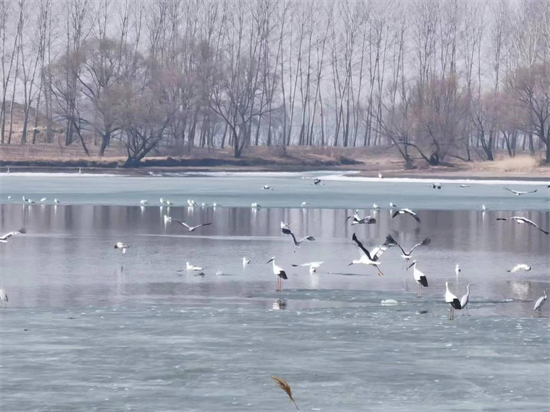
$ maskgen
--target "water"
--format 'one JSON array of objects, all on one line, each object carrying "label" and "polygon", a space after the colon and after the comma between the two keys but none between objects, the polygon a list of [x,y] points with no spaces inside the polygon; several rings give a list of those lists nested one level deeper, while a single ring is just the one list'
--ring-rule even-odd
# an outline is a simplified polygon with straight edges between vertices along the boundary
[{"label": "water", "polygon": [[[352,210],[330,207],[341,200],[352,208],[379,201],[354,193],[359,186],[378,200],[386,196],[409,206],[426,204],[420,184],[393,183],[393,190],[379,184],[335,182],[319,188],[300,177],[109,178],[11,177],[1,179],[2,201],[8,193],[64,198],[64,205],[21,205],[19,200],[0,205],[1,233],[26,225],[29,231],[0,246],[0,283],[10,296],[9,309],[0,310],[0,410],[5,411],[177,411],[242,410],[271,411],[294,410],[285,395],[270,378],[274,375],[288,380],[301,411],[409,411],[550,410],[549,305],[541,318],[534,316],[532,306],[549,282],[548,236],[522,225],[496,221],[496,217],[520,213],[548,229],[550,214],[545,206],[545,192],[519,197],[509,195],[499,186],[483,185],[495,208],[485,213],[475,210],[484,199],[481,185],[459,190],[476,190],[465,199],[452,193],[449,183],[440,191],[425,189],[432,207],[419,208],[420,226],[410,217],[391,218],[390,211],[361,209],[359,214],[376,214],[377,225],[351,227],[345,220]],[[430,283],[419,300],[411,271],[405,271],[398,249],[391,249],[382,257],[381,278],[372,267],[347,265],[361,255],[350,240],[353,232],[370,248],[391,234],[407,249],[428,235],[433,244],[416,249],[414,255]],[[226,208],[136,207],[135,200],[162,196],[185,202],[189,197],[199,202],[222,198]],[[455,322],[447,321],[448,307],[443,301],[445,280],[459,297],[468,283],[473,283],[469,317],[458,312]],[[267,207],[256,210],[242,206],[255,202],[293,206],[318,188],[324,192],[310,208]],[[304,243],[296,252],[289,238],[279,234],[282,219],[299,235],[313,234],[317,241]],[[273,256],[289,275],[282,292],[275,292],[276,281],[266,261]],[[178,223],[164,224],[164,214],[193,223],[212,221],[212,225],[188,234]],[[293,268],[290,264],[324,260],[318,275],[309,275],[306,268]],[[186,261],[204,267],[204,277],[183,271]],[[505,271],[518,263],[529,263],[534,270],[512,274]],[[112,246],[119,240],[131,245],[124,256]],[[274,184],[274,192],[261,191],[262,184]],[[253,261],[245,270],[241,264],[244,255]],[[454,272],[456,262],[463,270],[457,279]],[[381,305],[384,300],[398,301],[394,306]]]}]

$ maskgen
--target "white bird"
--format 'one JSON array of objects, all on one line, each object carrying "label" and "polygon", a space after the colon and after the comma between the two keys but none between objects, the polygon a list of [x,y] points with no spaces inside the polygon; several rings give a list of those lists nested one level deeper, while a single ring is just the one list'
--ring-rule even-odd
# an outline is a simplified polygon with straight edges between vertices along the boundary
[{"label": "white bird", "polygon": [[2,308],[6,307],[6,303],[9,302],[9,299],[7,294],[4,289],[0,289],[0,301],[2,304]]},{"label": "white bird", "polygon": [[221,206],[221,205],[217,203],[213,203],[213,207],[215,208],[219,206]]},{"label": "white bird", "polygon": [[483,203],[482,208],[482,209],[484,212],[488,210],[488,209]]},{"label": "white bird", "polygon": [[450,282],[445,282],[446,287],[445,300],[451,306],[450,311],[449,320],[453,320],[454,319],[454,315],[455,309],[459,310],[462,308],[460,300],[453,294],[450,292],[448,284]]},{"label": "white bird", "polygon": [[509,272],[514,273],[520,271],[520,270],[527,271],[531,271],[532,267],[526,264],[519,264],[508,270],[506,271]]},{"label": "white bird", "polygon": [[455,270],[456,277],[458,277],[460,272],[461,272],[461,269],[458,263],[457,265],[456,263]]},{"label": "white bird", "polygon": [[318,185],[321,184],[321,179],[317,178],[314,178],[313,181],[314,185]]},{"label": "white bird", "polygon": [[496,218],[497,221],[505,221],[509,220],[514,221],[519,224],[526,224],[535,228],[547,235],[550,233],[550,232],[547,231],[539,227],[537,224],[530,220],[524,217],[514,216],[513,217],[507,218]]},{"label": "white bird", "polygon": [[537,300],[534,307],[534,311],[538,311],[539,312],[539,316],[541,316],[542,312],[542,307],[546,301],[548,297],[547,295],[547,291],[550,290],[549,288],[546,288],[544,291],[544,295]]},{"label": "white bird", "polygon": [[251,208],[256,209],[262,208],[261,207],[261,205],[257,203],[252,203],[251,206]]},{"label": "white bird", "polygon": [[354,215],[347,216],[346,221],[350,219],[351,217],[352,221],[351,225],[366,224],[372,224],[376,223],[376,219],[374,217],[370,216],[366,216],[362,218],[358,215],[358,210],[356,210]]},{"label": "white bird", "polygon": [[427,246],[431,244],[431,239],[427,237],[421,242],[414,245],[409,251],[410,252],[406,252],[402,247],[391,235],[387,235],[386,238],[386,243],[390,246],[398,246],[401,250],[403,254],[401,257],[405,260],[406,265],[411,258],[412,257],[412,253],[417,247],[422,246]]},{"label": "white bird", "polygon": [[394,218],[399,215],[402,215],[407,214],[411,216],[419,223],[421,222],[420,219],[415,212],[407,208],[402,209],[398,210],[392,215],[392,218]]},{"label": "white bird", "polygon": [[379,179],[383,179],[383,174],[379,172],[378,175]]},{"label": "white bird", "polygon": [[200,224],[195,226],[190,226],[184,222],[176,219],[170,219],[170,221],[174,221],[178,223],[187,228],[189,232],[192,232],[199,228],[204,226],[208,226],[212,224],[211,222],[207,223]]},{"label": "white bird", "polygon": [[309,267],[309,271],[310,275],[311,275],[317,272],[317,270],[324,262],[322,261],[320,262],[310,262],[298,265],[299,264],[294,264],[291,266],[296,267],[300,267],[298,266],[305,267]]},{"label": "white bird", "polygon": [[24,196],[22,196],[23,203],[24,202],[28,204],[32,204],[36,203],[32,200],[33,199],[27,198]]},{"label": "white bird", "polygon": [[41,202],[43,203],[44,202],[48,199],[44,197],[45,198],[41,198],[40,201]]},{"label": "white bird", "polygon": [[290,229],[288,225],[283,222],[281,222],[281,230],[283,234],[290,235],[296,248],[300,247],[301,243],[307,240],[308,241],[315,241],[314,237],[310,235],[308,235],[298,240],[294,234]]},{"label": "white bird", "polygon": [[428,281],[426,276],[419,270],[418,270],[416,266],[417,262],[415,259],[409,267],[413,267],[413,275],[415,282],[419,285],[419,289],[418,298],[422,297],[422,287],[428,287]]},{"label": "white bird", "polygon": [[432,186],[433,189],[441,189],[442,187],[441,183],[433,183]]},{"label": "white bird", "polygon": [[272,261],[273,272],[277,277],[277,291],[281,291],[282,289],[282,280],[287,280],[288,278],[285,271],[280,267],[276,265],[275,261],[275,257],[272,257],[271,259],[266,262],[266,264],[268,264]]},{"label": "white bird", "polygon": [[190,262],[186,262],[186,270],[189,271],[203,271],[204,269],[200,267],[190,264]]},{"label": "white bird", "polygon": [[187,200],[187,202],[189,206],[190,207],[194,207],[198,206],[198,203],[196,201],[192,200]]},{"label": "white bird", "polygon": [[470,185],[462,184],[461,183],[460,188],[466,188],[470,187]]},{"label": "white bird", "polygon": [[207,207],[207,203],[203,203],[205,202],[201,203],[201,208],[203,208]]},{"label": "white bird", "polygon": [[461,309],[462,309],[466,308],[467,314],[469,317],[469,312],[467,308],[468,302],[469,304],[470,288],[471,283],[468,283],[467,286],[467,292],[466,294],[462,296],[461,301],[460,299]]},{"label": "white bird", "polygon": [[245,257],[244,256],[242,260],[243,268],[247,268],[245,267],[250,264],[251,261]]},{"label": "white bird", "polygon": [[269,185],[264,185],[262,188],[262,190],[273,190],[273,187]]},{"label": "white bird", "polygon": [[174,204],[172,202],[168,200],[164,200],[163,198],[160,198],[160,203],[165,205],[170,206]]},{"label": "white bird", "polygon": [[10,195],[6,197],[8,198],[6,199],[10,200],[12,196]]},{"label": "white bird", "polygon": [[397,205],[392,202],[390,202],[390,208],[397,208]]},{"label": "white bird", "polygon": [[358,239],[354,233],[352,239],[356,244],[364,253],[358,260],[353,260],[348,266],[355,264],[362,264],[374,266],[376,267],[379,276],[383,275],[379,268],[380,262],[378,261],[382,255],[388,248],[387,244],[385,243],[376,248],[373,249],[372,252],[369,252]]},{"label": "white bird", "polygon": [[141,200],[140,203],[141,206],[144,206],[148,204],[148,201],[146,200]]},{"label": "white bird", "polygon": [[537,191],[537,189],[536,189],[532,191],[518,191],[507,188],[503,188],[506,190],[512,193],[517,196],[520,196],[525,194],[529,194],[536,193]]},{"label": "white bird", "polygon": [[122,254],[125,254],[127,249],[131,246],[125,244],[122,242],[118,242],[114,245],[114,249],[120,249],[122,250]]},{"label": "white bird", "polygon": [[308,202],[305,202],[305,201],[301,203],[301,207],[304,207],[308,205]]},{"label": "white bird", "polygon": [[57,205],[61,203],[58,199],[54,199],[54,203]]},{"label": "white bird", "polygon": [[169,215],[164,215],[163,218],[165,224],[170,222],[172,221],[172,217],[168,216]]},{"label": "white bird", "polygon": [[381,208],[375,203],[373,203],[373,209],[378,210]]},{"label": "white bird", "polygon": [[0,237],[0,243],[7,243],[7,242],[10,237],[15,236],[19,234],[24,234],[26,233],[26,229],[24,228],[22,228],[17,231],[14,231],[7,233]]},{"label": "white bird", "polygon": [[283,222],[282,221],[280,225],[281,227],[281,231],[283,234],[290,235],[291,233],[291,229],[290,231],[289,225]]}]

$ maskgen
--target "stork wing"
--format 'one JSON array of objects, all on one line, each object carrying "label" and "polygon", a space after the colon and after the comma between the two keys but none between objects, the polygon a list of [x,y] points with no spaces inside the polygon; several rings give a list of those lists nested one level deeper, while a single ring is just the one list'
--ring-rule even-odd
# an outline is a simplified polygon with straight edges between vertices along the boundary
[{"label": "stork wing", "polygon": [[189,229],[191,229],[191,227],[189,225],[182,221],[178,220],[172,218],[171,221],[173,221],[177,222],[183,226]]},{"label": "stork wing", "polygon": [[[295,245],[295,246],[299,246],[301,241],[299,243],[297,240],[294,234],[289,229],[289,233],[292,237],[293,241]],[[285,233],[284,231],[283,233]]]},{"label": "stork wing", "polygon": [[535,193],[537,192],[537,189],[536,189],[532,191],[525,192],[526,194]]},{"label": "stork wing", "polygon": [[393,246],[397,246],[400,248],[404,255],[406,255],[406,253],[403,249],[398,242],[396,242],[394,238],[389,234],[386,237],[386,243],[389,247]]},{"label": "stork wing", "polygon": [[416,213],[409,209],[402,209],[402,211],[411,216],[419,223],[420,223],[420,219],[417,215]]},{"label": "stork wing", "polygon": [[417,244],[412,247],[409,253],[410,254],[412,253],[414,249],[420,246],[425,246],[430,245],[431,241],[430,237],[426,238],[421,242]]},{"label": "stork wing", "polygon": [[373,260],[370,253],[369,252],[358,239],[354,233],[352,237],[352,241],[354,241],[357,245],[366,255],[370,260]]},{"label": "stork wing", "polygon": [[210,223],[205,223],[195,226],[194,229],[196,229],[204,226],[208,226],[212,224],[212,222],[208,222]]},{"label": "stork wing", "polygon": [[392,216],[392,218],[395,218],[399,213],[399,211],[398,211],[394,212],[394,214]]},{"label": "stork wing", "polygon": [[517,195],[518,193],[517,191],[509,189],[510,188],[503,188],[506,190],[512,193]]},{"label": "stork wing", "polygon": [[0,236],[0,240],[4,240],[4,241],[15,235],[15,232],[10,232],[6,234],[1,237]]},{"label": "stork wing", "polygon": [[372,252],[372,260],[375,261],[379,260],[380,258],[387,249],[389,248],[387,244],[385,243],[375,248]]}]

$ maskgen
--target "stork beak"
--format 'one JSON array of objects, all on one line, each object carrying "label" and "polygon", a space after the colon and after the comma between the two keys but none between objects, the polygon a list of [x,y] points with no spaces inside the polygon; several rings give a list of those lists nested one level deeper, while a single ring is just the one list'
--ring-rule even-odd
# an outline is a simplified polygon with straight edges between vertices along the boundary
[{"label": "stork beak", "polygon": [[348,266],[350,266],[354,264],[353,262],[351,263],[349,263]]},{"label": "stork beak", "polygon": [[407,269],[408,269],[415,265],[416,263],[416,261],[412,261],[414,262],[408,266]]},{"label": "stork beak", "polygon": [[273,261],[275,259],[273,258],[269,259],[266,263],[267,264]]}]

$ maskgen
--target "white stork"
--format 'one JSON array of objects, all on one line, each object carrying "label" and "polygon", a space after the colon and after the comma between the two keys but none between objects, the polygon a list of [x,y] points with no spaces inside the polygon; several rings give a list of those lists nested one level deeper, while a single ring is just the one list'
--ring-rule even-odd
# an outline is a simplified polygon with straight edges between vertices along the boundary
[{"label": "white stork", "polygon": [[273,257],[267,261],[266,264],[268,264],[272,261],[273,273],[276,275],[277,279],[277,291],[281,291],[282,289],[282,280],[287,280],[288,278],[285,271],[280,267],[276,265],[275,261],[275,257]]},{"label": "white stork", "polygon": [[457,296],[456,296],[450,292],[448,284],[450,282],[445,282],[446,287],[445,300],[450,306],[450,311],[449,320],[453,320],[454,319],[454,315],[455,309],[457,310],[461,310],[462,306],[460,301]]}]

